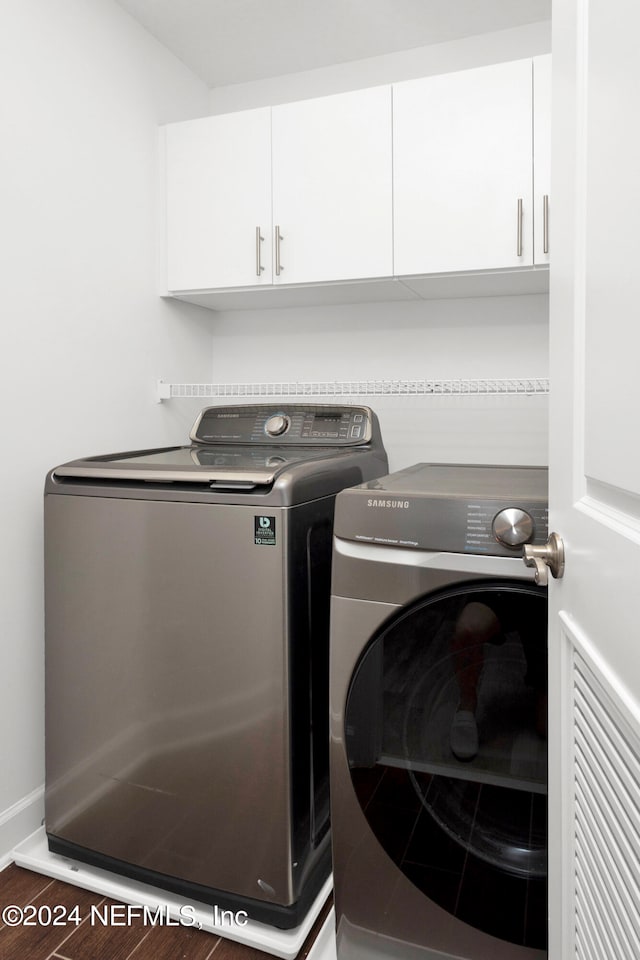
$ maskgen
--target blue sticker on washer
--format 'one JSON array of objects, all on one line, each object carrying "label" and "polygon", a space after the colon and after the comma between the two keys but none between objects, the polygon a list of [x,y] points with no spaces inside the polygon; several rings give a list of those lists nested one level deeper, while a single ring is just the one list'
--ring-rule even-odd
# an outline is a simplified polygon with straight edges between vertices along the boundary
[{"label": "blue sticker on washer", "polygon": [[276,545],[276,518],[273,516],[254,516],[254,543],[257,545]]}]

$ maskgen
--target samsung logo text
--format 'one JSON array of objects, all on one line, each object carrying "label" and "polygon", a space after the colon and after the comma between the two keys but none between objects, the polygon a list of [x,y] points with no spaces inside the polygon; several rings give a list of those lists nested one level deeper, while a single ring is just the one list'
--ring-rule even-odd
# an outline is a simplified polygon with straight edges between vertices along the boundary
[{"label": "samsung logo text", "polygon": [[367,506],[370,507],[396,509],[405,509],[409,508],[410,502],[401,500],[389,500],[373,499],[369,498],[367,501]]}]

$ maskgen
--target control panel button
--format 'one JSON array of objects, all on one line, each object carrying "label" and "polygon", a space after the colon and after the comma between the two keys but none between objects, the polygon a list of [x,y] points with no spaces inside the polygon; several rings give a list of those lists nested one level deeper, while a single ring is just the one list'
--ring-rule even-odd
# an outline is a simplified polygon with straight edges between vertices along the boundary
[{"label": "control panel button", "polygon": [[265,432],[270,436],[279,436],[285,433],[289,427],[290,423],[289,417],[282,415],[275,415],[268,418],[265,424]]},{"label": "control panel button", "polygon": [[361,429],[363,429],[359,426],[355,426],[355,425],[351,427],[351,434],[350,434],[352,438],[359,439],[361,435]]},{"label": "control panel button", "polygon": [[529,513],[519,508],[507,508],[499,512],[493,519],[492,528],[495,539],[507,547],[517,547],[528,542],[533,537],[534,525],[533,519]]}]

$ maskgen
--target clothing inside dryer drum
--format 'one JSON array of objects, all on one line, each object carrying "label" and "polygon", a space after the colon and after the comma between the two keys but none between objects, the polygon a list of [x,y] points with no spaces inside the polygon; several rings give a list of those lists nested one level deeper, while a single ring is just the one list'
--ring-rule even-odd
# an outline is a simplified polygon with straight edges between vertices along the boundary
[{"label": "clothing inside dryer drum", "polygon": [[464,922],[504,940],[538,949],[546,947],[547,890],[547,592],[526,583],[491,581],[430,595],[392,620],[368,646],[354,674],[347,701],[345,735],[351,775],[358,800],[379,843],[404,875],[429,898]]}]

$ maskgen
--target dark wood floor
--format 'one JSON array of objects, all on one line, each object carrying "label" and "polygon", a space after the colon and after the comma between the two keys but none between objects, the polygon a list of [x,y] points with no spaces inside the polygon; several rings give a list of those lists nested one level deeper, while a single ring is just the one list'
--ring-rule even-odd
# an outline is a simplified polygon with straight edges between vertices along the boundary
[{"label": "dark wood floor", "polygon": [[[23,909],[29,906],[35,907],[26,913],[36,915],[36,926],[10,926],[0,921],[0,960],[130,960],[213,960],[272,960],[268,954],[203,931],[183,926],[145,925],[142,919],[134,919],[130,925],[106,926],[88,922],[92,905],[99,906],[103,915],[103,908],[115,903],[109,899],[63,882],[46,877],[11,864],[0,873],[0,919],[6,907],[13,905]],[[70,911],[77,905],[80,923],[61,926],[37,923],[37,908],[46,907],[41,915],[46,922],[49,916],[46,908],[58,905]],[[305,959],[331,906],[329,899],[298,955],[298,960]],[[62,918],[63,911],[59,909],[55,914]]]}]

